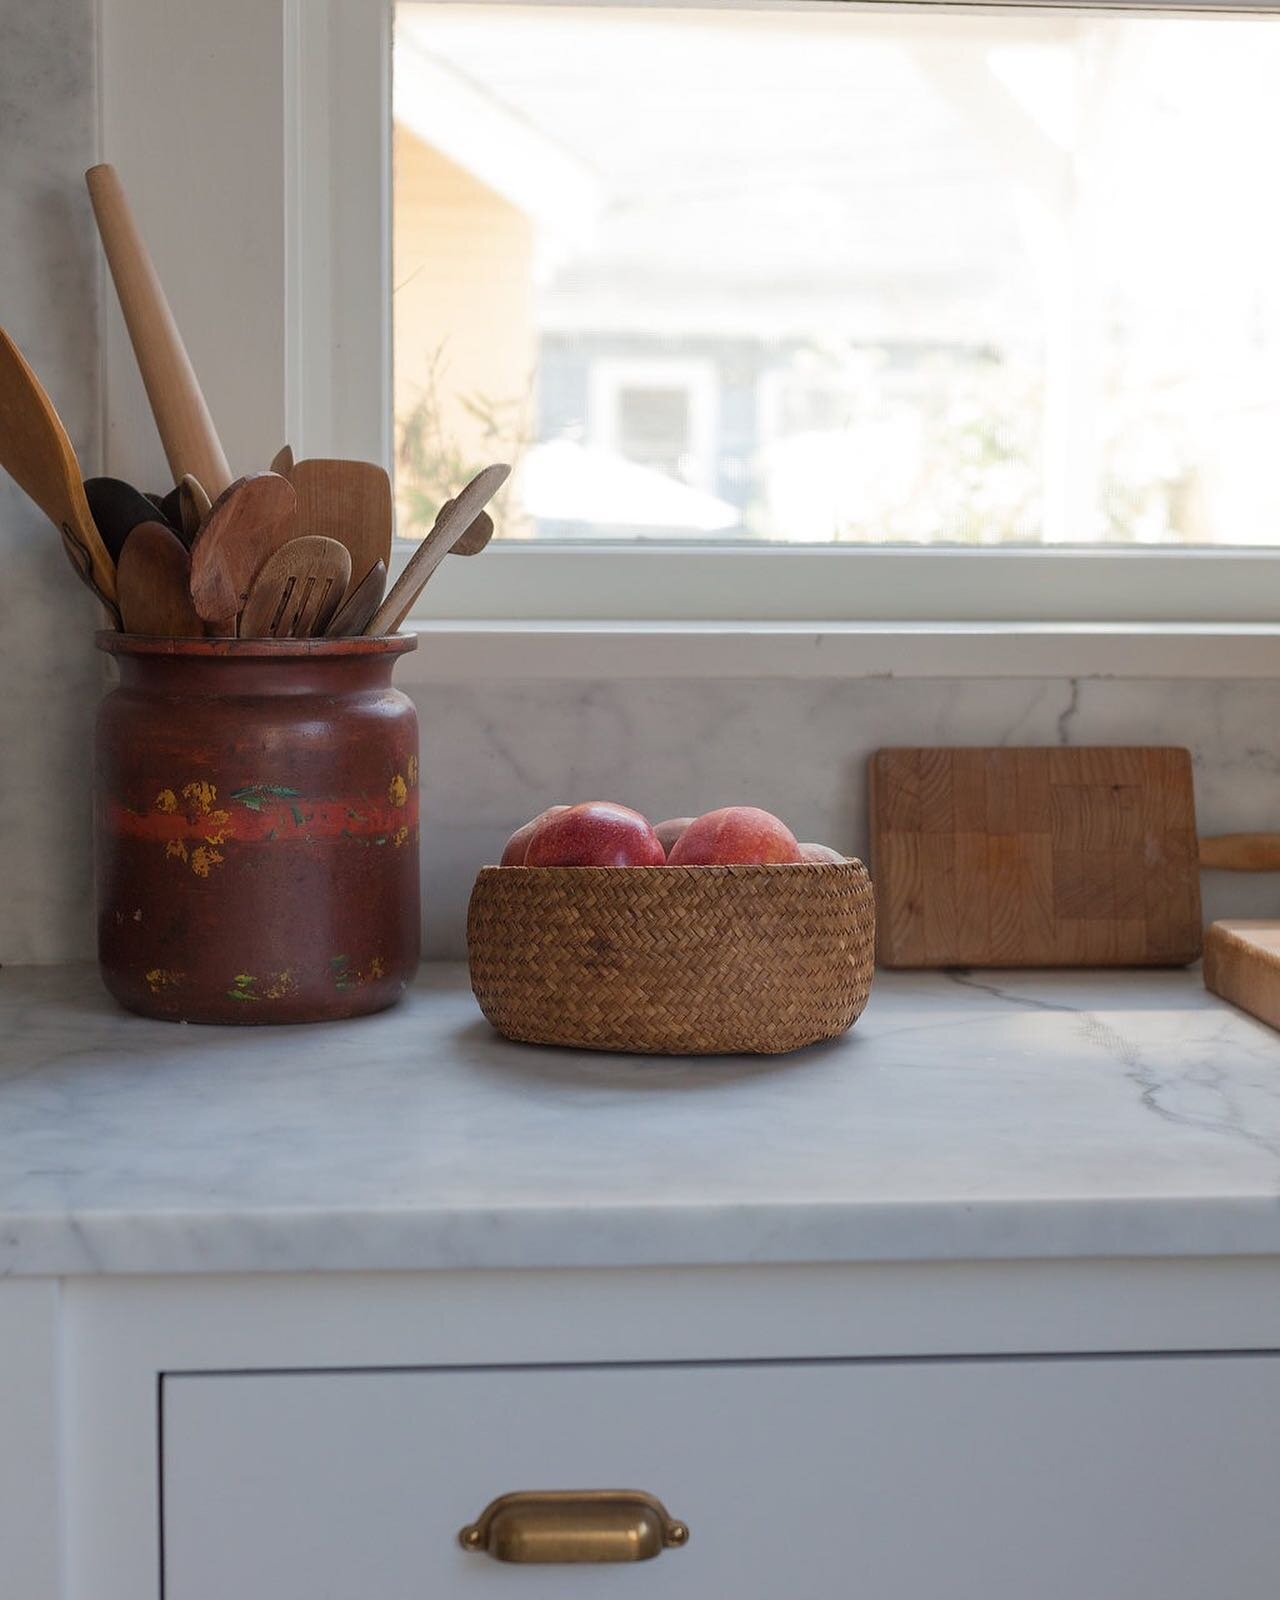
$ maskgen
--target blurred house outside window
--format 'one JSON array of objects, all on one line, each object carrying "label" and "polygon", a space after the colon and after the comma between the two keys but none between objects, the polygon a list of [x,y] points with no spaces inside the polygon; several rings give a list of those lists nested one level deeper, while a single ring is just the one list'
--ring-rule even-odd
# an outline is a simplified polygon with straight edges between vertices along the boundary
[{"label": "blurred house outside window", "polygon": [[1273,545],[1280,534],[1280,223],[1270,158],[1280,145],[1280,24],[1267,18],[1057,12],[970,15],[412,3],[395,7],[394,308],[399,531],[418,538],[442,504],[479,465],[514,457],[517,469],[498,507],[499,533],[509,539],[969,545]]}]

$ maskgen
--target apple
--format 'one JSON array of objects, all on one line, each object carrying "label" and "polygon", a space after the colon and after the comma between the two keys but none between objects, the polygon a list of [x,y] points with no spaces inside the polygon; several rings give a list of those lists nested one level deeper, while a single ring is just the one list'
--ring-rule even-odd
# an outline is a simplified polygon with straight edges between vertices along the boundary
[{"label": "apple", "polygon": [[654,830],[668,856],[675,843],[687,828],[695,819],[691,817],[680,817],[665,820],[656,824]]},{"label": "apple", "polygon": [[842,853],[827,845],[803,841],[799,846],[801,858],[805,862],[815,864],[846,864],[847,858]]},{"label": "apple", "polygon": [[533,833],[544,820],[551,816],[568,809],[567,805],[553,805],[520,827],[510,836],[503,850],[500,862],[501,866],[518,866],[524,864],[528,844]]},{"label": "apple", "polygon": [[753,864],[796,863],[801,861],[800,847],[793,834],[779,818],[759,808],[747,806],[733,806],[712,811],[694,820],[679,837],[667,858],[669,865]]},{"label": "apple", "polygon": [[635,810],[610,802],[587,802],[558,811],[541,820],[529,840],[524,862],[525,866],[590,866],[595,867],[662,866],[666,855],[649,821]]}]

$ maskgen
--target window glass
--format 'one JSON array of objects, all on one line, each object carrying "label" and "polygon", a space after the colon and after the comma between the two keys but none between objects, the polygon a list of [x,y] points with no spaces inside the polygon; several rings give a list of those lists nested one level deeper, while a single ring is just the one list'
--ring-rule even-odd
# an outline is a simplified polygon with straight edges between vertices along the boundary
[{"label": "window glass", "polygon": [[1280,527],[1280,209],[1273,201],[1274,152],[1280,148],[1280,19],[1066,12],[972,15],[409,4],[396,6],[394,251],[397,498],[401,533],[419,537],[444,499],[489,459],[515,459],[516,471],[496,510],[503,538],[953,544],[1275,544]]}]

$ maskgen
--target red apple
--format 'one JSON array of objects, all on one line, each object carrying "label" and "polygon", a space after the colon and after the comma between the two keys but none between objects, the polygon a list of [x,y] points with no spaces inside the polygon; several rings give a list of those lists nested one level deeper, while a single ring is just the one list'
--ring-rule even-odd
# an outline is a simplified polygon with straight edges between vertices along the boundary
[{"label": "red apple", "polygon": [[796,838],[782,821],[772,814],[755,807],[735,806],[711,811],[693,821],[677,840],[668,857],[668,865],[799,863],[802,859]]},{"label": "red apple", "polygon": [[664,848],[668,856],[675,843],[687,828],[695,819],[691,817],[680,817],[665,820],[655,825],[654,831]]},{"label": "red apple", "polygon": [[799,847],[802,860],[808,863],[819,864],[845,864],[847,859],[844,855],[830,846],[809,842],[802,842]]},{"label": "red apple", "polygon": [[549,808],[517,829],[509,838],[501,856],[500,866],[523,866],[528,844],[533,833],[544,820],[553,815],[570,808],[565,805],[556,805]]},{"label": "red apple", "polygon": [[662,866],[666,855],[650,823],[638,812],[612,802],[589,802],[570,807],[543,819],[532,834],[525,856],[526,866],[592,866],[597,867]]}]

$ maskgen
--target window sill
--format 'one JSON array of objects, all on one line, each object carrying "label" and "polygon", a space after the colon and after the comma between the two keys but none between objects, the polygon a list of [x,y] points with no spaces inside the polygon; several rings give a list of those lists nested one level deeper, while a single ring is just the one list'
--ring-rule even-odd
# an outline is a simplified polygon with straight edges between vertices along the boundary
[{"label": "window sill", "polygon": [[400,676],[405,683],[539,678],[558,679],[785,678],[790,679],[1024,677],[1077,678],[1263,679],[1280,677],[1280,626],[1274,624],[850,623],[438,620],[415,623],[420,649],[401,663]]}]

